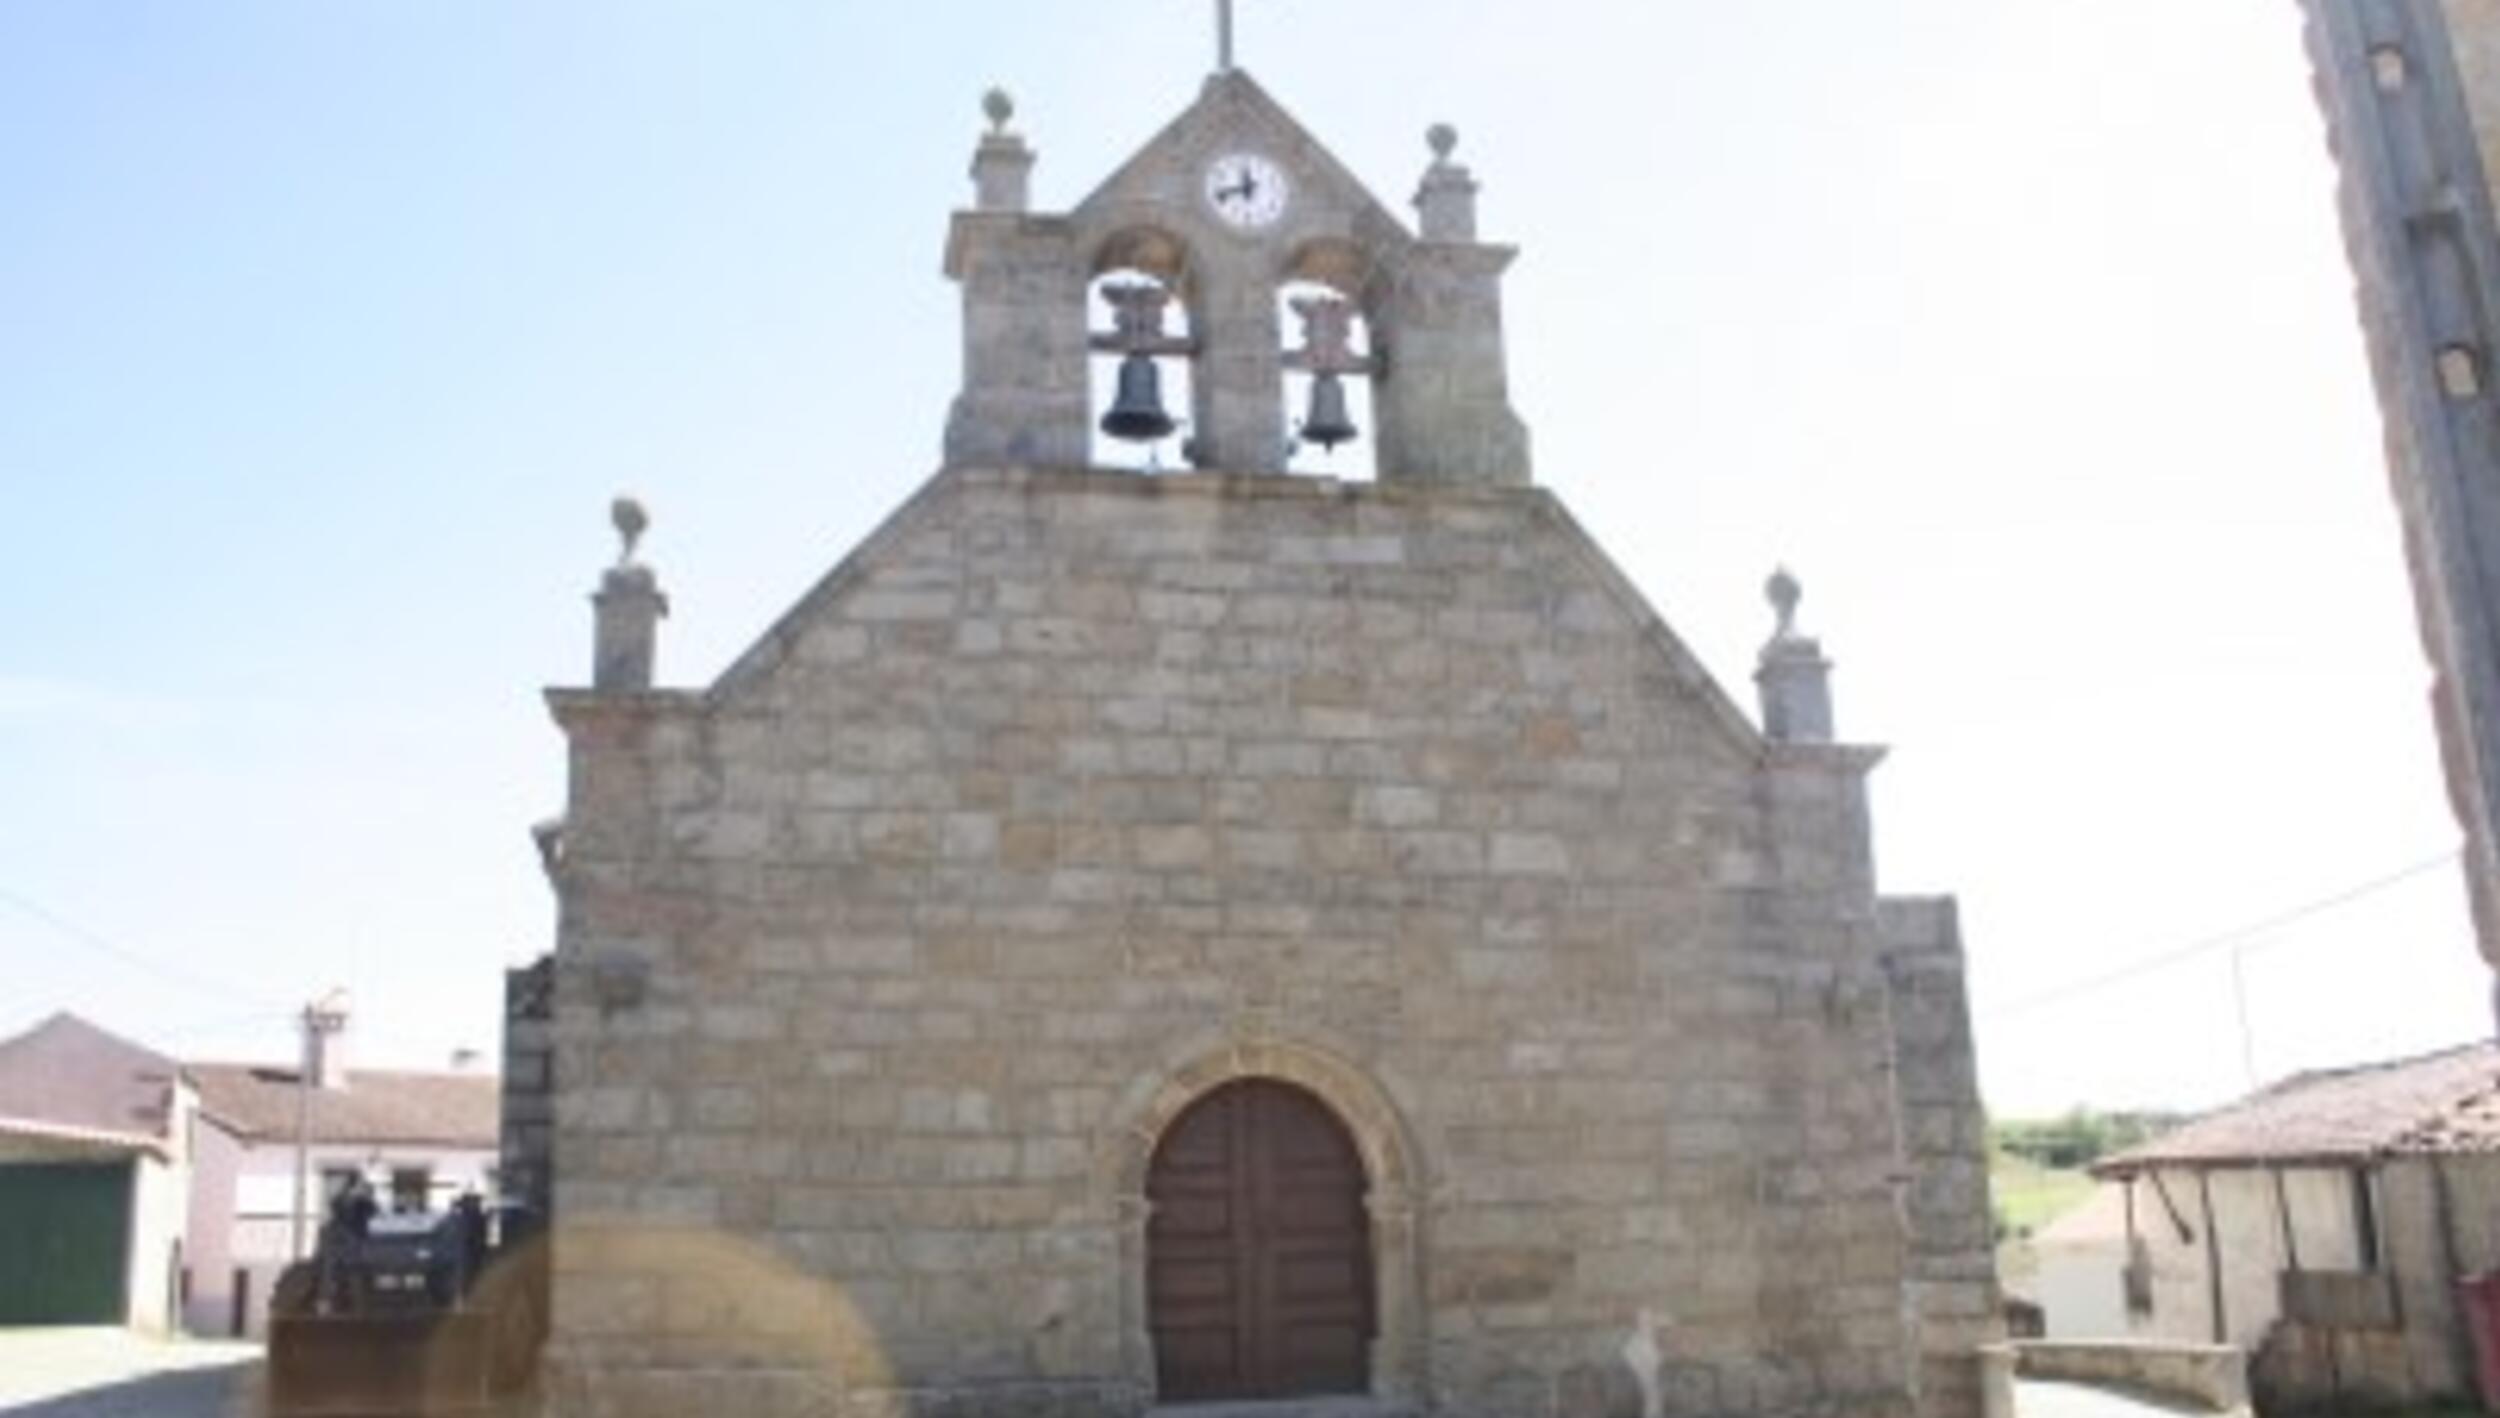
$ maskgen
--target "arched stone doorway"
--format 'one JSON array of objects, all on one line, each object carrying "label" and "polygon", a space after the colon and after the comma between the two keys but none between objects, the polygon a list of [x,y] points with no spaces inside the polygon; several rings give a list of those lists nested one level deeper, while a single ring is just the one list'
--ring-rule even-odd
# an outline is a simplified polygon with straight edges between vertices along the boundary
[{"label": "arched stone doorway", "polygon": [[1098,1183],[1117,1238],[1122,1366],[1145,1404],[1159,1398],[1155,1351],[1148,1315],[1148,1179],[1155,1154],[1174,1124],[1200,1100],[1236,1080],[1261,1080],[1292,1085],[1318,1099],[1352,1139],[1363,1170],[1376,1330],[1367,1366],[1373,1398],[1428,1408],[1432,1398],[1425,1316],[1420,1300],[1421,1200],[1427,1190],[1422,1157],[1393,1084],[1356,1062],[1350,1050],[1311,1038],[1283,1038],[1256,1028],[1255,1023],[1176,1038],[1158,1063],[1138,1071],[1115,1106],[1097,1155]]},{"label": "arched stone doorway", "polygon": [[1366,1177],[1354,1140],[1343,1123],[1310,1091],[1268,1078],[1247,1078],[1222,1085],[1197,1099],[1166,1129],[1154,1152],[1147,1178],[1147,1308],[1159,1396],[1166,1401],[1275,1398],[1370,1392],[1369,1355],[1377,1329]]}]

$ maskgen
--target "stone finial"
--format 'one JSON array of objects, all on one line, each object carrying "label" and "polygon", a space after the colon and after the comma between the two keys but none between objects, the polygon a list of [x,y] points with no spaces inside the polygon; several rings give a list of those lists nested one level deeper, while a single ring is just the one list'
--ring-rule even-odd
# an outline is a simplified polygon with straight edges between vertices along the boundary
[{"label": "stone finial", "polygon": [[632,565],[639,540],[648,528],[649,522],[647,511],[634,497],[620,495],[612,501],[610,512],[612,525],[619,534],[621,546],[617,566],[623,567]]},{"label": "stone finial", "polygon": [[1802,596],[1802,586],[1786,567],[1778,567],[1765,584],[1766,597],[1774,608],[1777,618],[1773,640],[1796,639],[1795,615]]},{"label": "stone finial", "polygon": [[1427,130],[1426,141],[1434,156],[1415,199],[1421,235],[1428,241],[1473,242],[1476,237],[1475,196],[1478,188],[1467,168],[1451,160],[1459,138],[1456,128],[1448,123],[1436,123]]},{"label": "stone finial", "polygon": [[976,207],[982,211],[1022,212],[1030,207],[1030,174],[1036,157],[1021,137],[1006,127],[1016,111],[1012,98],[1003,88],[993,87],[986,92],[981,105],[991,127],[979,140],[970,170],[976,186]]},{"label": "stone finial", "polygon": [[1765,736],[1777,743],[1831,743],[1834,737],[1832,704],[1829,683],[1830,662],[1823,655],[1818,641],[1799,632],[1795,620],[1803,589],[1795,576],[1782,566],[1765,582],[1765,593],[1777,616],[1773,635],[1760,652],[1756,676]]},{"label": "stone finial", "polygon": [[620,496],[611,503],[611,521],[621,540],[619,560],[606,571],[593,597],[595,614],[593,687],[600,690],[639,691],[652,687],[656,652],[656,626],[669,607],[652,571],[634,559],[638,545],[649,524],[648,512],[635,498]]}]

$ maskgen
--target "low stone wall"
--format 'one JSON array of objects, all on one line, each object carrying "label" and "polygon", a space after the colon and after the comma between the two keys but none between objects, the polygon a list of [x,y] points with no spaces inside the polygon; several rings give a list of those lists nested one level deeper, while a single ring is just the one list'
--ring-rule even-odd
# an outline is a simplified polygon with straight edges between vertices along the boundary
[{"label": "low stone wall", "polygon": [[2219,1413],[2245,1415],[2252,1412],[2248,1392],[2246,1355],[2237,1346],[2130,1340],[2082,1341],[2041,1340],[1985,1346],[1982,1355],[1986,1418],[2016,1418],[2014,1378],[2062,1380],[2133,1390],[2155,1397],[2192,1402]]}]

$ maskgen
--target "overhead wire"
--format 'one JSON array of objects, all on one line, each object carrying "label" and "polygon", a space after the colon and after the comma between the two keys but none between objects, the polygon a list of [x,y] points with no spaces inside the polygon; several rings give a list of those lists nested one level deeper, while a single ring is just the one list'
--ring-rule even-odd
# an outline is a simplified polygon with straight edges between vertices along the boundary
[{"label": "overhead wire", "polygon": [[[2000,1017],[2025,1013],[2168,968],[2213,951],[2236,946],[2255,937],[2348,905],[2432,870],[2455,863],[2460,853],[2453,847],[2389,873],[2232,929],[2203,937],[2101,973],[2019,999],[1991,1012]],[[2251,951],[2268,948],[2261,945],[2250,947]]]},{"label": "overhead wire", "polygon": [[275,1002],[222,981],[171,966],[141,952],[129,948],[39,902],[1,885],[0,902],[48,927],[61,936],[129,966],[189,988],[214,992],[235,1001],[273,1010],[282,1010]]}]

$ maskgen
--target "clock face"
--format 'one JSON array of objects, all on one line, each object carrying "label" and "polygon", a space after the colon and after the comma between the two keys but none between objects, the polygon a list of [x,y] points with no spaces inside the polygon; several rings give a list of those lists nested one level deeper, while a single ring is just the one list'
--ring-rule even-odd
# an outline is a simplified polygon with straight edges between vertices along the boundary
[{"label": "clock face", "polygon": [[1290,195],[1288,178],[1272,160],[1258,154],[1240,153],[1217,157],[1208,167],[1205,180],[1206,199],[1219,218],[1237,230],[1254,231],[1274,224],[1285,212]]}]

